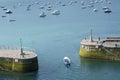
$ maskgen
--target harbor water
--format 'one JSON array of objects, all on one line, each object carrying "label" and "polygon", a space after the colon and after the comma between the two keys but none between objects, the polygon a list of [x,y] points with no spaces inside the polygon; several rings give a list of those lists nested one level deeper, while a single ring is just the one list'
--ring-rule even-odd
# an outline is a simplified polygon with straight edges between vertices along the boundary
[{"label": "harbor water", "polygon": [[[120,70],[119,65],[120,67],[120,62],[118,61],[94,60],[96,59],[85,59],[80,57],[79,54],[80,43],[82,39],[87,38],[89,38],[90,31],[92,28],[94,38],[104,38],[108,36],[120,36],[120,13],[119,15],[120,9],[119,5],[120,1],[118,0],[82,0],[31,0],[0,0],[0,46],[20,46],[20,41],[19,43],[20,38],[22,38],[22,42],[24,47],[28,47],[35,50],[37,55],[38,55],[39,66],[39,70],[37,72],[27,73],[20,73],[10,72],[0,71],[0,80],[118,80],[120,77],[120,73],[119,75]],[[71,60],[71,66],[68,68],[66,68],[63,62],[63,57],[68,56]],[[109,9],[113,12],[109,13],[104,13],[103,7],[105,7],[105,6],[109,7]],[[50,14],[55,10],[59,10],[61,14],[55,15]],[[94,1],[94,3],[91,2],[92,5],[95,5],[92,7],[87,7],[90,2],[90,1]],[[46,16],[42,17],[39,16],[41,12],[44,12]],[[12,11],[12,13],[6,13],[6,9]],[[92,10],[97,9],[97,12]],[[84,6],[84,8],[80,7]]]}]

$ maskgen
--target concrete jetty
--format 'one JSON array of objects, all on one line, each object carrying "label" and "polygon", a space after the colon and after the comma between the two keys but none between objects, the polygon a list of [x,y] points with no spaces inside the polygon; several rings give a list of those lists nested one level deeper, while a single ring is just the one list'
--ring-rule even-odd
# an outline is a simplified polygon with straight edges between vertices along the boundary
[{"label": "concrete jetty", "polygon": [[8,47],[2,46],[0,48],[0,69],[2,70],[9,71],[22,72],[26,72],[37,71],[38,69],[38,62],[37,55],[34,50],[29,49],[25,48],[12,47]]},{"label": "concrete jetty", "polygon": [[100,37],[97,39],[93,39],[92,34],[92,30],[91,32],[90,37],[91,38],[87,39],[86,38],[81,41],[80,44],[81,45],[80,48],[80,52],[79,53],[81,57],[91,58],[98,59],[113,60],[120,61],[120,37],[116,37],[112,36],[113,37],[107,37],[103,39],[100,39]]}]

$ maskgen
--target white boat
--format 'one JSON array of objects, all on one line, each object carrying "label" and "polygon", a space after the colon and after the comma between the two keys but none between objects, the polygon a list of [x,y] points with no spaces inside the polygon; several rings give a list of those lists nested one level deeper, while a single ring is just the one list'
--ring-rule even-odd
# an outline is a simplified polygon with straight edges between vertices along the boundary
[{"label": "white boat", "polygon": [[50,13],[53,15],[59,15],[60,13],[60,11],[58,10],[54,10],[54,11]]},{"label": "white boat", "polygon": [[45,7],[44,6],[40,6],[39,10],[40,9],[44,9]]},{"label": "white boat", "polygon": [[63,2],[62,6],[66,6],[65,2],[64,4]]},{"label": "white boat", "polygon": [[71,63],[70,59],[68,57],[64,57],[63,60],[63,61],[67,68],[68,67],[69,67]]},{"label": "white boat", "polygon": [[7,10],[7,8],[3,8],[3,10]]},{"label": "white boat", "polygon": [[106,2],[109,4],[111,4],[111,1]]},{"label": "white boat", "polygon": [[91,8],[95,6],[90,4],[86,6],[89,6],[87,7]]},{"label": "white boat", "polygon": [[80,1],[80,4],[83,5],[86,3],[84,1]]},{"label": "white boat", "polygon": [[7,17],[3,15],[2,17],[4,18]]},{"label": "white boat", "polygon": [[92,10],[95,12],[99,12],[98,11],[96,8]]},{"label": "white boat", "polygon": [[87,7],[85,6],[81,6],[82,9],[85,9]]},{"label": "white boat", "polygon": [[53,9],[48,7],[47,10],[49,11]]},{"label": "white boat", "polygon": [[8,11],[7,9],[6,14],[11,14],[13,12],[9,10]]},{"label": "white boat", "polygon": [[99,1],[97,0],[93,1],[96,3],[99,3]]},{"label": "white boat", "polygon": [[72,5],[73,3],[73,1],[71,1],[67,4]]},{"label": "white boat", "polygon": [[108,7],[104,6],[102,9],[104,10],[109,9]]},{"label": "white boat", "polygon": [[105,13],[111,13],[112,11],[108,8],[109,9],[105,9],[104,12]]},{"label": "white boat", "polygon": [[44,12],[41,12],[39,16],[41,17],[45,17],[46,16]]}]

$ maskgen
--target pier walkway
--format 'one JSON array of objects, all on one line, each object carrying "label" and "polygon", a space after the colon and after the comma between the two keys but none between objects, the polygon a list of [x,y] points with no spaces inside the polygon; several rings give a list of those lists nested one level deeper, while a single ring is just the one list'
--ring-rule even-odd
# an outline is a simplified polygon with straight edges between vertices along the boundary
[{"label": "pier walkway", "polygon": [[10,58],[23,59],[27,59],[36,57],[37,55],[34,50],[29,49],[25,48],[23,48],[24,58],[22,54],[21,56],[21,48],[13,47],[0,47],[0,57],[6,58]]}]

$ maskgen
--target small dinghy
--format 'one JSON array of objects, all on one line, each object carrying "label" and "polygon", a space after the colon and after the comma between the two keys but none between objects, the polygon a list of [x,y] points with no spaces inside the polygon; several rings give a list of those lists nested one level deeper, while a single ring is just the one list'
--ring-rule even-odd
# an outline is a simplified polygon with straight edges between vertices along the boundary
[{"label": "small dinghy", "polygon": [[71,62],[69,58],[68,57],[65,57],[64,56],[63,61],[66,67],[69,67],[71,64]]}]

